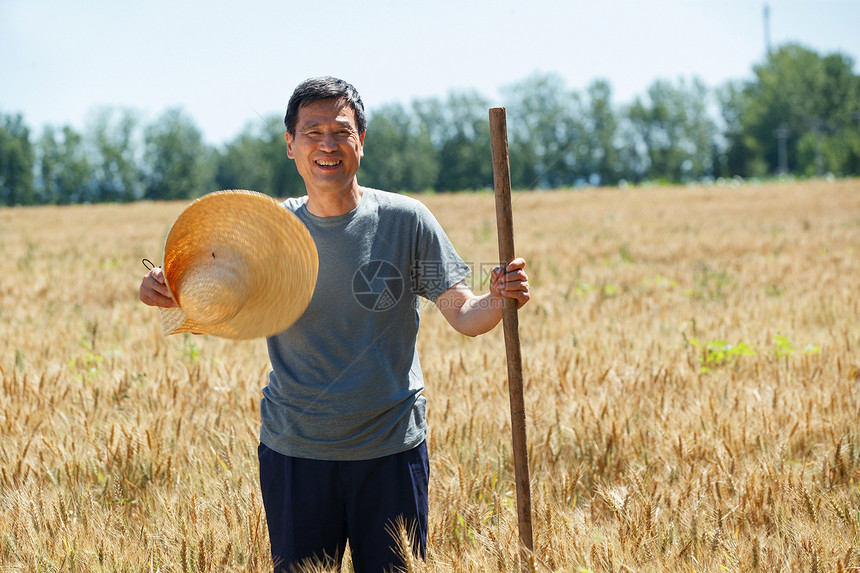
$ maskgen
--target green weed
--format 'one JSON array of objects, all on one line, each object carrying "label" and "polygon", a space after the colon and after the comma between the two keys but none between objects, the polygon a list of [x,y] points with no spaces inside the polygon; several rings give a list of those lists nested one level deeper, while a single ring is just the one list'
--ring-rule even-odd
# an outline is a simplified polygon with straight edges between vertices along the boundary
[{"label": "green weed", "polygon": [[746,343],[742,342],[735,344],[731,344],[722,339],[704,343],[695,338],[687,338],[685,334],[685,338],[690,345],[702,352],[699,360],[700,372],[704,374],[710,373],[728,366],[736,361],[739,357],[756,355],[756,351],[751,346]]}]

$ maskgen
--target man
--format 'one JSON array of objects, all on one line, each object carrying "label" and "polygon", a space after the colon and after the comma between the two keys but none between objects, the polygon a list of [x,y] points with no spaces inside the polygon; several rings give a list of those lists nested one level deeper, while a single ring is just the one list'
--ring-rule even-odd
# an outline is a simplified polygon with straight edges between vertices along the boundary
[{"label": "man", "polygon": [[[428,511],[429,460],[427,456],[424,384],[416,349],[420,297],[432,299],[454,330],[473,337],[493,329],[501,319],[502,297],[512,297],[520,308],[531,297],[522,258],[492,273],[489,293],[477,297],[463,281],[470,272],[431,213],[418,200],[359,186],[357,179],[367,125],[363,102],[353,86],[342,80],[328,77],[305,80],[292,94],[285,117],[287,151],[305,182],[307,195],[283,202],[308,228],[319,253],[319,274],[312,300],[301,318],[291,327],[267,340],[272,369],[261,400],[260,481],[276,572],[294,568],[309,559],[338,565],[348,540],[355,571],[378,573],[403,565],[391,534],[399,519],[411,531],[414,550],[425,557]],[[139,299],[152,306],[175,306],[159,269],[154,269],[143,279]]]}]

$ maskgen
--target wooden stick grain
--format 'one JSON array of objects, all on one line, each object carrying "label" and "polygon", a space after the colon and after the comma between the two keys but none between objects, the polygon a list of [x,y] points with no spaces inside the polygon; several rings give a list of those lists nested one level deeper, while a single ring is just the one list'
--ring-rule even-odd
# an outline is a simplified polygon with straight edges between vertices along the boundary
[{"label": "wooden stick grain", "polygon": [[[519,534],[521,545],[520,558],[521,572],[534,572],[531,498],[523,383],[521,350],[518,329],[517,301],[506,297],[503,301],[503,326],[507,360],[508,383],[511,412],[513,454],[515,469]],[[509,160],[505,108],[490,108],[489,115],[492,150],[498,239],[500,260],[503,267],[515,258]]]}]

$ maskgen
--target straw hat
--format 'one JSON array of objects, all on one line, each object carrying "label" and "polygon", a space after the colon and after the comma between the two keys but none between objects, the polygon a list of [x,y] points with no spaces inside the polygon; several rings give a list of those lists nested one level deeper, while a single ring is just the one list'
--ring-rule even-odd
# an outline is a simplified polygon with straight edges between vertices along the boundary
[{"label": "straw hat", "polygon": [[163,267],[164,279],[179,308],[161,308],[163,335],[181,333],[210,334],[231,339],[246,339],[270,336],[283,331],[301,316],[311,299],[317,278],[318,266],[317,250],[307,229],[294,214],[267,195],[245,190],[227,190],[208,194],[191,203],[180,215],[171,227],[165,244]]}]

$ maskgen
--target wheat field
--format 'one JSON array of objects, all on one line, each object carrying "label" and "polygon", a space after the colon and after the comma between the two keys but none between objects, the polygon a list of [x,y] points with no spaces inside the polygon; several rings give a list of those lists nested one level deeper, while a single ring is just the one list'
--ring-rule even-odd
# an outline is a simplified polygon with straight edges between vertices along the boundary
[{"label": "wheat field", "polygon": [[[534,298],[520,313],[537,571],[852,571],[860,567],[860,180],[751,185],[539,192],[514,194],[516,252],[527,260]],[[169,226],[185,205],[181,203],[0,209],[0,571],[271,571],[268,541],[257,481],[258,404],[268,367],[265,344],[186,335],[162,338],[157,312],[136,300],[145,256],[158,262]],[[427,562],[412,563],[415,571],[518,571],[517,525],[504,345],[501,328],[475,340],[457,335],[430,303],[424,305],[419,347],[427,384],[431,470],[431,515]],[[473,289],[486,291],[485,270],[498,259],[492,194],[421,195],[475,271]]]}]

